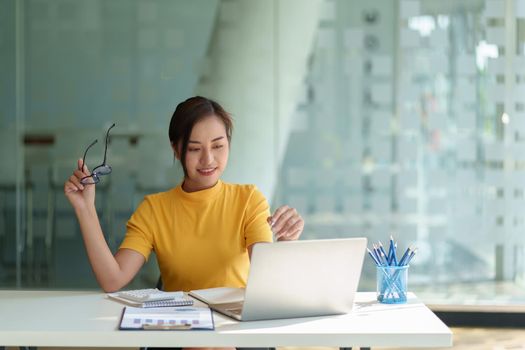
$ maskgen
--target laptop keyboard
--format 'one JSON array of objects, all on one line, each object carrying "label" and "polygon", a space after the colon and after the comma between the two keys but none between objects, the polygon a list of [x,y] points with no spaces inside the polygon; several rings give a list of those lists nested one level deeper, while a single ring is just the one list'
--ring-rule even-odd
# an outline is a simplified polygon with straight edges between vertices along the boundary
[{"label": "laptop keyboard", "polygon": [[239,315],[240,316],[242,312],[242,307],[238,308],[227,309],[227,311],[235,315]]}]

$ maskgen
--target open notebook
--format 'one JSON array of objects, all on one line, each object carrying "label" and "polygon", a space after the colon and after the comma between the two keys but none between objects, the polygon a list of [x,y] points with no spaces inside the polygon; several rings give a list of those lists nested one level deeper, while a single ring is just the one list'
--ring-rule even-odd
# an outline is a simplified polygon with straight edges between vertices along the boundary
[{"label": "open notebook", "polygon": [[155,289],[141,289],[139,290],[135,290],[121,291],[113,293],[108,293],[107,296],[112,299],[131,306],[145,308],[164,307],[187,306],[193,305],[193,300],[184,296],[184,292],[166,292]]}]

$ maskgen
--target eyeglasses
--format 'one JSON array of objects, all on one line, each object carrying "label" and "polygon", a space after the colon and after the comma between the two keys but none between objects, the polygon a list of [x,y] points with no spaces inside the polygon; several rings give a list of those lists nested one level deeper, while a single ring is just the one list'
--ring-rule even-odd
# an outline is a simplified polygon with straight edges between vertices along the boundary
[{"label": "eyeglasses", "polygon": [[[107,163],[106,165],[107,150],[109,135],[110,130],[115,126],[114,122],[107,131],[106,135],[105,144],[104,158],[102,164],[95,167],[92,171],[90,175],[84,177],[80,179],[81,184],[85,185],[96,184],[100,182],[100,176],[108,175],[112,172],[112,168]],[[85,163],[87,153],[90,148],[98,142],[97,138],[96,140],[89,145],[85,151],[83,156],[82,165],[79,170],[82,171]]]}]

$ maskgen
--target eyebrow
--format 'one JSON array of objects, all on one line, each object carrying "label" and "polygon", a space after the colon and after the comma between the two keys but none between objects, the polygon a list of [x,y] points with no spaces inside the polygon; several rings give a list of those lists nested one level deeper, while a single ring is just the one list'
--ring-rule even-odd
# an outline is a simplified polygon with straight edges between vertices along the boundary
[{"label": "eyebrow", "polygon": [[[224,138],[224,136],[219,136],[221,137],[218,137],[212,140],[211,142],[214,142],[220,140]],[[189,140],[188,143],[201,144],[201,142],[197,141]]]}]

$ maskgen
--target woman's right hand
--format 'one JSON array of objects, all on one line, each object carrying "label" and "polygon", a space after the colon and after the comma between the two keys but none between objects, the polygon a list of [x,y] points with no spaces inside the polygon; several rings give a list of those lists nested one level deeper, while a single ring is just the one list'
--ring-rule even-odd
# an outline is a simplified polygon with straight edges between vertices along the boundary
[{"label": "woman's right hand", "polygon": [[77,167],[73,173],[64,184],[64,192],[67,198],[75,210],[80,210],[94,206],[95,198],[95,185],[82,185],[80,181],[83,177],[91,175],[86,165],[83,166],[83,171],[79,170],[83,163],[82,159],[79,158]]}]

